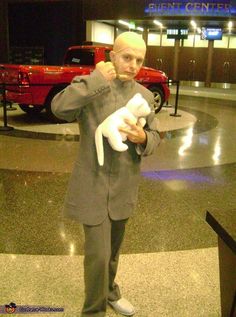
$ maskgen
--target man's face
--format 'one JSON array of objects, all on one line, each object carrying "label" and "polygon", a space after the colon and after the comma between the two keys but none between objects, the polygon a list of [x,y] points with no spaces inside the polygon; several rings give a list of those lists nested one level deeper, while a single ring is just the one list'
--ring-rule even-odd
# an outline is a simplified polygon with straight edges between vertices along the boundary
[{"label": "man's face", "polygon": [[130,80],[134,78],[138,73],[143,63],[145,55],[145,50],[143,49],[138,49],[127,47],[129,48],[125,48],[120,51],[116,52],[112,52],[111,58],[113,63],[115,67],[116,73],[119,75],[123,75],[123,80]]}]

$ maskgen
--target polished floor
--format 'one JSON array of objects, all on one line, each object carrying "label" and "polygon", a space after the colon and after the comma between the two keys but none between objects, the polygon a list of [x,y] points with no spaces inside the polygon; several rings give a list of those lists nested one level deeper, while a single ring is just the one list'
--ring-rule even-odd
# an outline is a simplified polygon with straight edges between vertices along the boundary
[{"label": "polished floor", "polygon": [[[135,212],[128,222],[117,279],[120,285],[123,295],[135,304],[137,317],[213,317],[220,316],[220,301],[217,236],[205,221],[205,210],[218,210],[224,214],[225,210],[235,208],[236,202],[235,190],[236,186],[236,90],[202,89],[181,87],[177,113],[181,116],[169,116],[174,113],[175,91],[173,86],[169,106],[164,108],[157,116],[159,123],[159,129],[166,132],[164,140],[153,156],[144,159],[142,165],[142,178],[139,191],[139,200]],[[61,210],[68,180],[79,144],[79,129],[75,123],[55,125],[50,124],[43,113],[37,118],[30,118],[14,105],[15,110],[8,110],[8,125],[15,128],[11,131],[0,132],[0,281],[0,307],[11,302],[21,305],[64,307],[64,313],[30,314],[34,316],[78,316],[83,300],[83,235],[81,226],[77,223],[62,218]],[[107,316],[112,317],[117,315],[108,307]],[[0,127],[2,124],[2,108],[0,108]],[[236,224],[236,217],[228,222]]]}]

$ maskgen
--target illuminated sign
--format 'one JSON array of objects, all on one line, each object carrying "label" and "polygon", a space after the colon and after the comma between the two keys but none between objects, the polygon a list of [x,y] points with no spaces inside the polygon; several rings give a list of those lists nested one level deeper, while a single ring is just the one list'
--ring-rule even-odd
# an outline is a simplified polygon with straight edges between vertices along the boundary
[{"label": "illuminated sign", "polygon": [[170,39],[187,39],[188,37],[188,29],[184,28],[186,29],[178,28],[168,28],[167,31],[167,38]]},{"label": "illuminated sign", "polygon": [[222,29],[220,28],[213,28],[203,27],[201,31],[201,39],[206,40],[222,40]]},{"label": "illuminated sign", "polygon": [[214,1],[210,0],[206,1],[185,1],[187,0],[179,1],[174,1],[152,0],[146,0],[145,9],[145,15],[148,16],[184,16],[182,15],[189,16],[221,16],[223,17],[236,16],[236,0],[228,0]]}]

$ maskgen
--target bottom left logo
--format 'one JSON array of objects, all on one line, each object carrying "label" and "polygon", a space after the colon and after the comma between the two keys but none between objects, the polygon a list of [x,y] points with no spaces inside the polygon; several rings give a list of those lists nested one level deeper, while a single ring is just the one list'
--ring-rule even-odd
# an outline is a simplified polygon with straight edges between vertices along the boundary
[{"label": "bottom left logo", "polygon": [[16,304],[12,302],[10,304],[6,305],[5,306],[5,311],[6,313],[11,314],[15,312],[16,308]]}]

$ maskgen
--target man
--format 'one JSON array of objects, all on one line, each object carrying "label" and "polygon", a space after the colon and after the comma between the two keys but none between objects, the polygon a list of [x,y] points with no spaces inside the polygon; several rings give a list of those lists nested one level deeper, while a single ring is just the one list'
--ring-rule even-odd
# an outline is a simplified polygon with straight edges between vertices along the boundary
[{"label": "man", "polygon": [[144,129],[138,125],[129,123],[130,129],[126,130],[128,150],[124,152],[118,152],[113,150],[105,138],[104,141],[104,166],[98,166],[95,143],[95,131],[99,124],[109,115],[126,104],[136,93],[141,93],[153,110],[154,99],[152,93],[134,80],[143,63],[146,51],[146,44],[139,35],[133,32],[124,32],[116,38],[113,49],[110,53],[111,62],[99,62],[92,74],[87,76],[75,77],[70,85],[53,98],[52,105],[52,110],[57,117],[70,121],[77,120],[80,128],[80,143],[78,156],[72,173],[65,201],[65,215],[80,221],[83,225],[85,236],[84,263],[85,300],[81,316],[105,316],[108,302],[118,313],[131,317],[135,312],[134,306],[121,296],[119,288],[115,281],[121,244],[124,236],[125,226],[137,199],[137,192],[140,173],[140,166],[141,156],[150,155],[160,142],[159,134],[156,129],[156,124],[154,110],[147,118],[147,123]]}]

